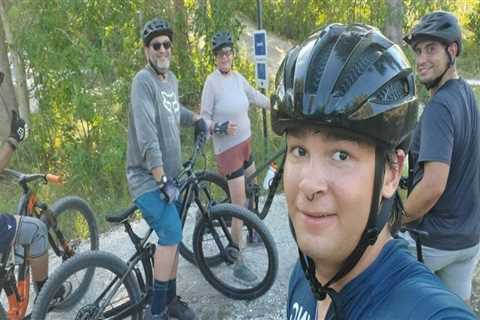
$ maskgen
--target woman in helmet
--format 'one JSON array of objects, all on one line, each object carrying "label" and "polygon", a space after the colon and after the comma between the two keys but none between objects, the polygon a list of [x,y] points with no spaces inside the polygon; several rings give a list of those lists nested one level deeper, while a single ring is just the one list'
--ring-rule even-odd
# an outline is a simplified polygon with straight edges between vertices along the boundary
[{"label": "woman in helmet", "polygon": [[[234,54],[233,40],[230,32],[217,32],[212,39],[212,47],[217,69],[207,77],[202,93],[201,108],[201,116],[207,121],[212,137],[219,173],[227,177],[232,203],[242,206],[246,204],[245,183],[245,176],[255,172],[255,167],[251,150],[251,135],[250,120],[248,115],[249,105],[255,105],[269,110],[269,101],[265,96],[251,86],[242,75],[232,69]],[[256,281],[256,277],[240,257],[234,268],[234,276],[241,281],[250,283]],[[234,240],[239,250],[241,244],[240,233],[242,221],[234,219],[232,225]]]},{"label": "woman in helmet", "polygon": [[417,110],[413,73],[400,48],[384,37],[377,29],[364,25],[346,25],[333,24],[316,33],[288,53],[277,75],[276,91],[272,98],[272,128],[278,134],[287,134],[287,156],[285,166],[284,183],[291,225],[299,250],[300,258],[291,276],[288,296],[287,319],[442,319],[444,315],[454,318],[475,319],[460,298],[447,291],[433,274],[408,253],[406,241],[392,238],[399,226],[402,210],[400,200],[396,192],[400,177],[407,147],[406,141],[415,125]]}]

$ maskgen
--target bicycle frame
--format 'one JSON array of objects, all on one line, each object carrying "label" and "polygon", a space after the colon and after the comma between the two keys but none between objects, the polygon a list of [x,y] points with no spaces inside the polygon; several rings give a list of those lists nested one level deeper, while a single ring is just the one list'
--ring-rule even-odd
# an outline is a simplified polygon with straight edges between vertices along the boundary
[{"label": "bicycle frame", "polygon": [[[52,211],[48,208],[47,204],[41,202],[34,191],[29,188],[28,183],[38,180],[42,180],[45,184],[49,183],[62,184],[61,177],[49,174],[34,174],[28,175],[9,169],[5,169],[5,171],[8,175],[18,179],[18,182],[22,189],[22,194],[17,206],[17,215],[24,216],[30,216],[38,218],[45,222],[48,228],[48,234],[49,244],[57,256],[61,256],[63,260],[65,260],[74,255],[74,252],[58,228],[54,217]],[[57,238],[61,244],[61,248],[59,248],[54,240],[53,235]]]},{"label": "bicycle frame", "polygon": [[[15,275],[15,267],[13,251],[11,248],[2,258],[0,264],[1,275],[0,276],[0,291],[5,290],[7,297],[9,307],[6,311],[9,320],[20,320],[24,319],[28,305],[30,288],[30,270],[28,260],[24,260],[24,263],[19,267],[18,274],[18,281]],[[27,247],[25,251],[29,251]]]},{"label": "bicycle frame", "polygon": [[[142,291],[142,295],[139,303],[132,305],[130,301],[128,301],[115,307],[103,315],[111,319],[122,319],[140,310],[149,298],[151,294],[150,286],[147,287],[147,284],[153,284],[153,258],[155,250],[155,244],[147,242],[153,231],[151,227],[144,237],[139,237],[133,230],[128,220],[124,220],[122,223],[124,224],[125,230],[136,249],[135,253],[130,258],[127,263],[128,268],[124,275],[120,278],[114,278],[100,295],[97,300],[97,303],[110,292],[105,301],[109,301],[117,291],[119,287],[126,277],[133,271],[140,287]],[[103,312],[104,307],[100,306],[97,314],[93,315],[94,318],[100,316]],[[145,280],[143,277],[140,270],[137,266],[140,261],[145,274]],[[127,210],[133,213],[136,209],[135,205]]]},{"label": "bicycle frame", "polygon": [[[125,231],[128,235],[136,250],[134,254],[129,258],[127,264],[128,268],[124,275],[120,278],[116,277],[111,281],[97,299],[96,304],[105,297],[108,302],[116,292],[123,281],[133,271],[142,292],[139,303],[133,305],[128,301],[115,307],[103,315],[114,319],[122,319],[136,312],[146,304],[152,294],[152,290],[154,279],[153,275],[155,244],[147,242],[153,231],[151,227],[143,238],[137,235],[133,230],[128,219],[128,217],[138,209],[135,205],[122,212],[119,216],[123,216],[121,222],[124,225]],[[193,169],[196,159],[201,148],[201,144],[197,141],[192,157],[188,161],[183,164],[183,168],[178,176],[180,194],[182,194],[180,216],[183,229],[188,211],[191,197],[194,197],[196,203],[203,216],[208,216],[208,206],[206,209],[199,199],[199,187],[197,177]],[[224,253],[224,248],[218,236],[214,234],[214,238],[219,246],[222,253]],[[203,190],[209,199],[209,205],[211,205],[211,197],[208,189]],[[95,317],[103,313],[103,309],[101,305]],[[145,275],[144,277],[138,266],[140,261]],[[117,215],[111,217],[116,219]]]},{"label": "bicycle frame", "polygon": [[[151,297],[154,279],[153,274],[153,269],[154,265],[153,260],[156,247],[155,244],[147,242],[154,230],[150,227],[145,236],[141,237],[134,232],[127,217],[137,210],[137,206],[132,206],[124,212],[128,212],[127,216],[122,222],[127,233],[136,250],[134,254],[129,258],[127,264],[128,268],[124,275],[120,278],[116,277],[111,281],[97,299],[95,303],[99,304],[99,301],[106,297],[106,301],[109,301],[117,291],[122,282],[133,271],[142,292],[139,303],[133,305],[128,301],[113,308],[103,314],[103,309],[101,306],[95,316],[99,316],[101,312],[103,315],[112,319],[122,319],[140,310]],[[182,229],[184,224],[186,215],[188,214],[187,200],[193,195],[196,199],[196,203],[203,215],[207,215],[208,211],[198,200],[198,186],[196,183],[197,179],[193,171],[193,166],[186,165],[180,176],[187,176],[181,183],[180,190],[183,195],[182,202],[181,211]],[[140,261],[144,272],[144,276],[137,265]]]},{"label": "bicycle frame", "polygon": [[[46,204],[40,203],[38,198],[33,190],[29,188],[28,183],[38,180],[44,180],[44,183],[61,183],[60,178],[54,175],[36,174],[27,175],[10,169],[5,169],[2,173],[17,180],[22,189],[22,193],[18,202],[16,214],[20,216],[30,216],[42,219],[46,222],[48,229],[48,237],[50,245],[57,256],[61,256],[65,259],[73,255],[73,251],[70,247],[60,231],[56,226],[55,219]],[[4,289],[6,293],[9,306],[7,313],[9,320],[20,320],[24,318],[28,307],[30,290],[30,264],[28,260],[28,247],[23,247],[23,262],[18,266],[17,278],[15,278],[15,265],[14,261],[9,264],[8,260],[2,261],[2,276],[0,279],[0,289]],[[59,249],[53,238],[52,231],[62,244],[63,251]],[[12,247],[9,254],[5,255],[2,259],[6,259],[14,252]]]},{"label": "bicycle frame", "polygon": [[[248,201],[248,209],[254,212],[262,219],[264,219],[268,213],[279,185],[282,178],[286,157],[286,148],[282,148],[263,164],[256,168],[255,172],[250,175],[246,178],[246,194]],[[278,168],[278,170],[273,179],[270,186],[263,206],[261,211],[259,211],[259,195],[260,189],[259,185],[255,183],[255,179],[273,162],[281,156],[283,157]]]}]

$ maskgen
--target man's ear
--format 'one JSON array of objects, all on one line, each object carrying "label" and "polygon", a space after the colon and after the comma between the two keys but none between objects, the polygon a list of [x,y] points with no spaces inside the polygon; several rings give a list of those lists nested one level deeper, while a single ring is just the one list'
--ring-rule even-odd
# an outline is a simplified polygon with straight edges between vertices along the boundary
[{"label": "man's ear", "polygon": [[398,187],[402,172],[403,168],[404,161],[406,157],[404,150],[398,149],[395,153],[394,159],[392,159],[394,163],[387,163],[385,167],[385,173],[382,192],[382,197],[387,198],[391,198],[394,194]]},{"label": "man's ear", "polygon": [[452,43],[448,45],[447,49],[450,55],[453,59],[458,56],[459,48],[457,42],[452,42]]}]

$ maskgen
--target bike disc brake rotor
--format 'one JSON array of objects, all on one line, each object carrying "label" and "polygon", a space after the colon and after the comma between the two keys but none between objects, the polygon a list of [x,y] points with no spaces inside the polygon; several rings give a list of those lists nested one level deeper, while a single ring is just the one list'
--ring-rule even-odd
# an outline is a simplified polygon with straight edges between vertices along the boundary
[{"label": "bike disc brake rotor", "polygon": [[[75,320],[88,320],[93,319],[93,316],[98,313],[98,306],[96,306],[91,304],[85,306],[80,309],[75,318]],[[99,319],[103,319],[103,317],[101,318],[96,318]]]}]

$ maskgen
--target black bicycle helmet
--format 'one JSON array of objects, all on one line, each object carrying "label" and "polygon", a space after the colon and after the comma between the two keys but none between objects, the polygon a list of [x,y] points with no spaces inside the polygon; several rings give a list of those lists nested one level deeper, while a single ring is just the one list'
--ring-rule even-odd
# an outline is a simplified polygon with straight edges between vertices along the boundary
[{"label": "black bicycle helmet", "polygon": [[462,38],[461,29],[459,25],[458,20],[454,15],[449,12],[443,11],[436,11],[422,17],[420,21],[403,40],[413,47],[417,41],[423,39],[435,39],[448,45],[451,43],[456,42],[458,46],[457,56],[459,55],[462,47]]},{"label": "black bicycle helmet", "polygon": [[[371,204],[377,204],[380,196],[385,166],[386,153],[397,148],[408,149],[407,142],[416,123],[418,108],[412,69],[400,48],[380,33],[377,29],[367,25],[355,24],[351,25],[331,24],[310,37],[301,45],[290,50],[285,57],[277,74],[275,93],[271,96],[272,108],[271,122],[274,132],[280,135],[290,128],[299,128],[324,126],[344,129],[365,137],[375,143],[375,175]],[[343,263],[337,274],[325,284],[320,284],[315,276],[315,266],[312,259],[305,257],[299,249],[302,267],[317,299],[322,300],[328,294],[331,298],[336,311],[337,320],[341,318],[341,303],[336,292],[330,286],[351,271],[356,265],[368,246],[374,244],[379,234],[389,219],[396,200],[393,196],[389,199],[383,199],[380,205],[372,205],[366,227],[356,247]]]},{"label": "black bicycle helmet", "polygon": [[168,22],[160,18],[154,18],[145,24],[141,35],[145,46],[149,45],[151,40],[156,37],[161,35],[165,35],[169,37],[170,41],[173,41],[173,31],[170,26]]},{"label": "black bicycle helmet", "polygon": [[294,126],[321,125],[343,128],[367,137],[393,148],[401,143],[415,126],[417,110],[413,72],[401,49],[385,37],[375,28],[365,25],[354,24],[349,26],[333,24],[316,33],[300,46],[293,48],[286,56],[277,74],[276,91],[272,97],[272,129],[281,136],[286,128]]},{"label": "black bicycle helmet", "polygon": [[233,47],[233,41],[232,34],[229,32],[220,31],[222,32],[216,32],[212,39],[212,49],[214,54],[221,49],[225,47]]}]

